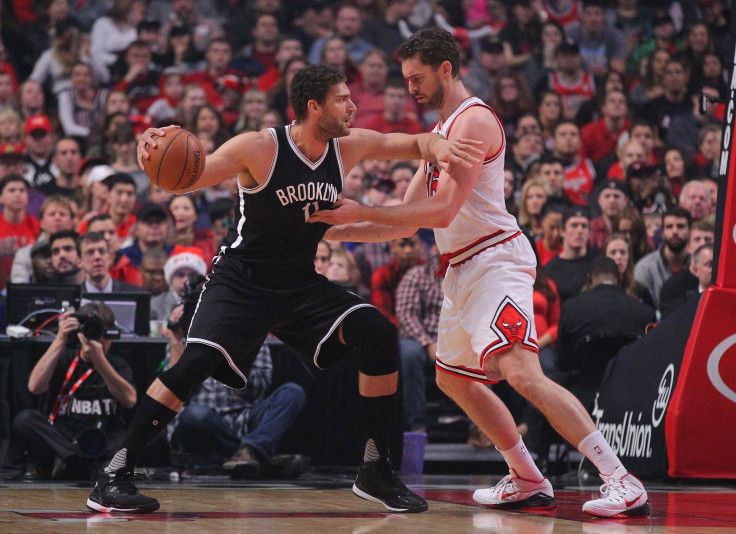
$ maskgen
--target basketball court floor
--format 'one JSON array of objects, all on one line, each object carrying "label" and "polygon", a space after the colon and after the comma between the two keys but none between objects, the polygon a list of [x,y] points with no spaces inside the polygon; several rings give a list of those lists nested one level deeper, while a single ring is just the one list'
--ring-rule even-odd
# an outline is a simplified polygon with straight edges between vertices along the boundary
[{"label": "basketball court floor", "polygon": [[153,478],[138,485],[142,491],[159,499],[162,507],[157,513],[145,515],[98,514],[87,511],[85,504],[91,485],[78,483],[34,483],[24,482],[0,483],[0,533],[27,532],[59,533],[76,532],[161,532],[181,534],[187,532],[320,533],[406,533],[601,534],[688,533],[723,534],[736,532],[736,482],[676,485],[647,484],[652,512],[651,517],[622,520],[594,519],[580,511],[584,501],[597,494],[598,485],[579,486],[575,480],[553,479],[558,505],[556,509],[531,513],[499,512],[476,505],[472,500],[472,490],[494,484],[501,476],[459,475],[413,475],[404,477],[405,482],[429,501],[430,510],[422,514],[390,514],[381,506],[355,497],[350,490],[355,471],[327,470],[306,473],[296,481],[259,481],[235,482],[225,477],[201,476],[175,481]]}]

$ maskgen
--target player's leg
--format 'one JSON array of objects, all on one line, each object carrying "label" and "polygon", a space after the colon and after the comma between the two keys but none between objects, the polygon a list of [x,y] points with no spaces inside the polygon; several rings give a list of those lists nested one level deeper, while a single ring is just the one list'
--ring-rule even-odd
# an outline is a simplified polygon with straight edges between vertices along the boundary
[{"label": "player's leg", "polygon": [[536,354],[516,344],[512,349],[497,356],[498,366],[509,384],[540,410],[545,416],[556,431],[585,455],[598,468],[605,483],[602,490],[603,497],[586,503],[583,508],[587,514],[605,517],[614,517],[648,515],[650,511],[646,492],[640,481],[628,472],[596,426],[585,409],[576,397],[558,384],[546,377],[542,371]]},{"label": "player's leg", "polygon": [[503,402],[488,388],[482,383],[442,371],[437,372],[437,383],[441,390],[456,402],[482,431],[491,439],[510,467],[510,474],[503,478],[494,488],[477,490],[473,496],[477,503],[504,509],[547,509],[556,505],[551,484],[538,469],[517,430],[516,424],[510,412]]},{"label": "player's leg", "polygon": [[392,419],[395,413],[396,396],[398,381],[398,337],[395,326],[374,307],[363,307],[350,312],[342,322],[337,332],[339,341],[360,350],[359,369],[359,390],[364,410],[367,440],[364,456],[353,490],[357,495],[372,501],[381,503],[389,510],[399,512],[421,512],[427,510],[428,506],[425,500],[409,490],[393,471],[389,458],[388,446]]},{"label": "player's leg", "polygon": [[197,343],[192,343],[188,345],[177,364],[162,373],[150,386],[140,403],[121,445],[121,449],[117,452],[110,463],[98,477],[96,485],[87,501],[87,506],[92,510],[102,512],[148,513],[159,509],[159,503],[154,499],[140,494],[135,486],[133,471],[139,456],[143,450],[167,425],[176,415],[194,388],[203,382],[223,361],[223,356],[217,349]]}]

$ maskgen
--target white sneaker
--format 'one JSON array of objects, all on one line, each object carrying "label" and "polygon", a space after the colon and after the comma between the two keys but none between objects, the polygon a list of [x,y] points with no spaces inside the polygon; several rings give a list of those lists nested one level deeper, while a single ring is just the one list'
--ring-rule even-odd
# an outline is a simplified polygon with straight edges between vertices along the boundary
[{"label": "white sneaker", "polygon": [[474,501],[480,504],[501,509],[548,509],[556,506],[552,487],[547,478],[535,482],[518,477],[514,470],[510,468],[510,474],[506,476],[493,488],[476,490],[473,495]]},{"label": "white sneaker", "polygon": [[611,476],[600,475],[605,483],[600,489],[603,497],[586,502],[583,506],[583,511],[588,514],[599,517],[625,517],[646,516],[650,515],[651,511],[646,490],[640,480],[627,471],[624,467],[620,465]]}]

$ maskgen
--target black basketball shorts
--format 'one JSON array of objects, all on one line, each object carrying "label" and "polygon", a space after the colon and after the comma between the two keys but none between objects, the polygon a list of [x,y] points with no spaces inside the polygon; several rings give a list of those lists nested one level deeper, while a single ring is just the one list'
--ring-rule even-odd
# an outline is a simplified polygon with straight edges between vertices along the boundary
[{"label": "black basketball shorts", "polygon": [[352,349],[348,346],[331,343],[332,354],[321,351],[323,343],[329,338],[348,314],[361,307],[373,307],[365,299],[331,282],[316,273],[293,287],[284,288],[281,284],[271,286],[263,281],[268,277],[255,275],[240,258],[224,255],[219,258],[204,286],[187,335],[187,343],[200,343],[217,349],[226,359],[211,376],[231,388],[240,389],[245,387],[251,366],[267,336],[271,333],[302,356],[310,358],[319,369],[324,368],[326,362],[334,362]]}]

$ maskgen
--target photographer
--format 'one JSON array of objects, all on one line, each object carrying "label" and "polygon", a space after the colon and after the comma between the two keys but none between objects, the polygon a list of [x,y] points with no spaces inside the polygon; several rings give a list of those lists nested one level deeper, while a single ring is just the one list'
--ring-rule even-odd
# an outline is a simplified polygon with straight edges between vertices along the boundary
[{"label": "photographer", "polygon": [[60,316],[58,332],[54,340],[33,369],[29,378],[28,387],[31,393],[44,396],[41,410],[25,409],[13,419],[11,449],[15,452],[25,449],[34,461],[39,479],[89,478],[93,464],[109,460],[113,452],[118,449],[123,430],[119,408],[131,408],[136,404],[137,396],[132,381],[132,369],[123,359],[108,354],[112,338],[116,337],[113,312],[104,303],[91,303],[84,306],[76,313],[72,310]]}]

